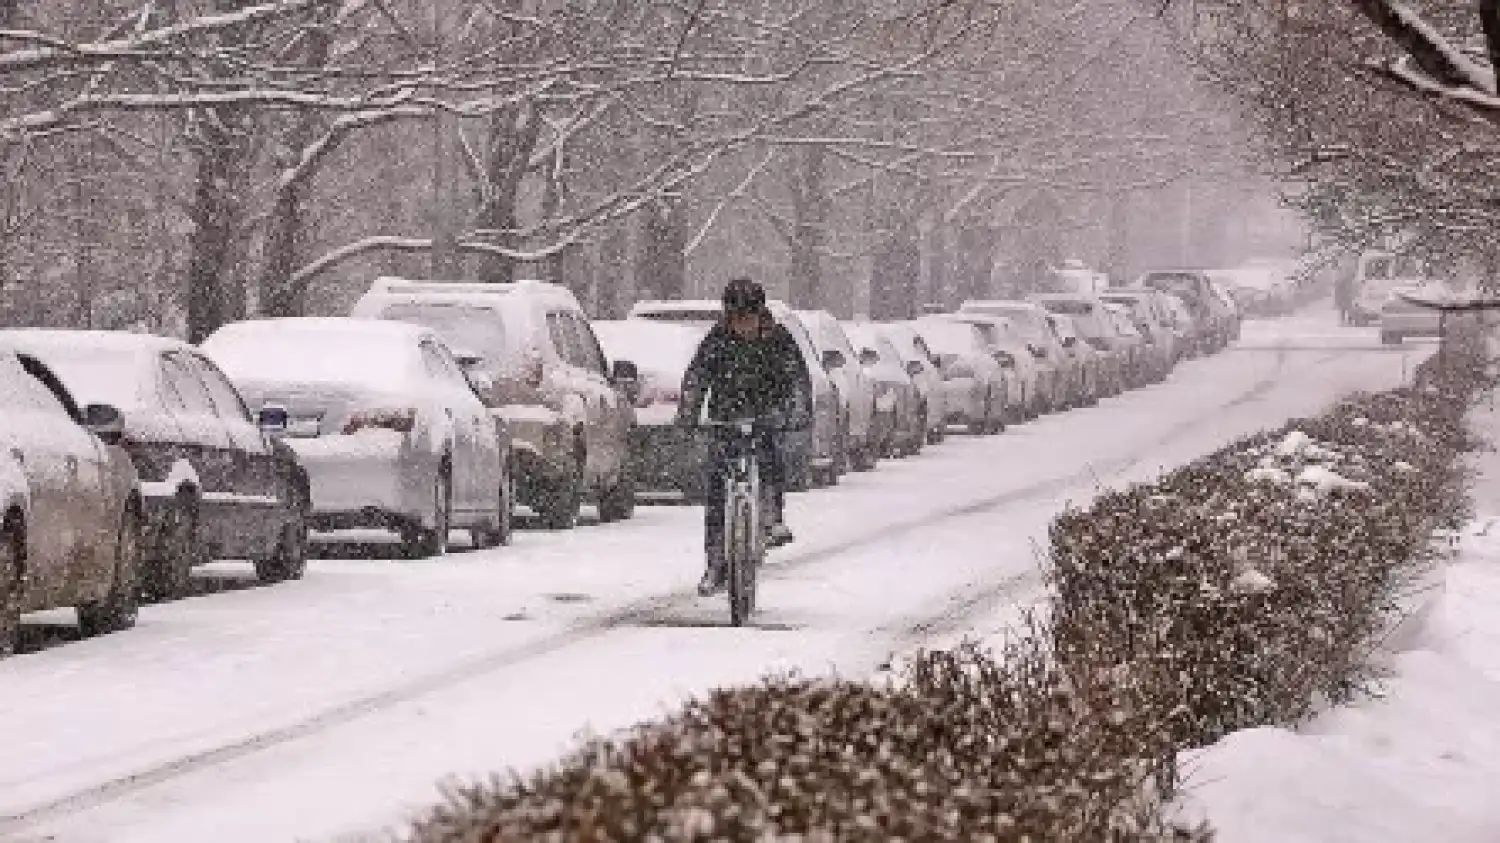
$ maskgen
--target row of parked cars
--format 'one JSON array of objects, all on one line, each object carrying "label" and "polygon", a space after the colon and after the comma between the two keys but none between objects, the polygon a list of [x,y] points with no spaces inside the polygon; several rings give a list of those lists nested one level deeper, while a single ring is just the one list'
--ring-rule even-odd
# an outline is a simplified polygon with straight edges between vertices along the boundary
[{"label": "row of parked cars", "polygon": [[[391,531],[408,559],[440,555],[457,532],[481,549],[510,542],[515,514],[525,508],[544,529],[570,529],[587,501],[605,522],[631,518],[638,499],[652,493],[702,497],[698,438],[673,425],[682,375],[700,339],[720,314],[718,301],[643,301],[622,321],[590,321],[566,287],[537,281],[484,284],[382,278],[344,316],[249,320],[224,326],[199,345],[133,333],[19,329],[0,331],[0,386],[8,412],[0,423],[0,655],[12,650],[22,613],[75,605],[84,632],[103,632],[133,625],[139,602],[186,595],[194,566],[220,558],[249,559],[265,583],[302,577],[312,532],[378,528]],[[899,322],[839,321],[828,313],[772,304],[775,317],[792,331],[813,377],[815,424],[785,443],[792,490],[834,485],[848,471],[869,471],[882,459],[912,456],[956,429],[979,435],[1163,379],[1179,359],[1220,349],[1238,333],[1238,316],[1220,309],[1208,278],[1187,273],[1153,273],[1134,286],[1087,294],[1044,294],[1027,301],[973,301],[956,310]]]}]

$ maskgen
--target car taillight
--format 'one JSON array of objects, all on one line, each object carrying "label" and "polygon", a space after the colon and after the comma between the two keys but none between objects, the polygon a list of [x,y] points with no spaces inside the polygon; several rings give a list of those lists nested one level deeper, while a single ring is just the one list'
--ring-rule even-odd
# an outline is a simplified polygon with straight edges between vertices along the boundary
[{"label": "car taillight", "polygon": [[357,411],[351,415],[343,429],[343,435],[349,435],[363,429],[386,429],[408,434],[414,427],[417,410],[410,408]]}]

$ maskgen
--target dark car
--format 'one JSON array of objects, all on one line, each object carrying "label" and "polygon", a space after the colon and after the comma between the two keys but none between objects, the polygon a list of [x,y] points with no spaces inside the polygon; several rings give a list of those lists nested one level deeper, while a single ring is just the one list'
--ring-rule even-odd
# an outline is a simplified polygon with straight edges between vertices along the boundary
[{"label": "dark car", "polygon": [[237,391],[213,363],[188,344],[172,339],[132,333],[20,329],[0,331],[0,343],[37,357],[51,368],[81,403],[112,405],[124,415],[121,443],[140,476],[146,523],[141,592],[148,599],[168,599],[188,593],[193,566],[220,558],[253,560],[258,578],[265,583],[301,578],[306,566],[308,481],[294,453],[272,433],[285,427],[285,418],[252,419]]}]

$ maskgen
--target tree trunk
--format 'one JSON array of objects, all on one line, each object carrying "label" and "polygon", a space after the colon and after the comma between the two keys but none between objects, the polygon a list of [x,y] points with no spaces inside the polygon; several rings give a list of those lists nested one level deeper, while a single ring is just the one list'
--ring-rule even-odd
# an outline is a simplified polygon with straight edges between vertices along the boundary
[{"label": "tree trunk", "polygon": [[[503,246],[517,246],[515,235],[518,224],[517,204],[520,187],[540,134],[541,121],[530,105],[505,108],[498,111],[491,117],[491,133],[485,159],[487,188],[477,214],[477,227],[485,232],[490,241]],[[480,259],[479,278],[485,282],[502,283],[514,280],[517,261],[503,256],[487,254]]]},{"label": "tree trunk", "polygon": [[884,236],[874,258],[871,277],[869,317],[875,320],[909,319],[916,316],[921,257],[918,231],[914,222],[898,209],[893,208],[889,213]]},{"label": "tree trunk", "polygon": [[681,299],[687,291],[685,251],[687,235],[686,214],[679,201],[669,198],[659,198],[642,210],[642,246],[638,261],[637,282],[638,292],[642,295],[648,292],[654,297],[664,299]]},{"label": "tree trunk", "polygon": [[814,308],[819,306],[821,271],[821,258],[826,248],[828,205],[825,186],[826,178],[826,151],[816,144],[802,150],[789,187],[792,199],[793,227],[790,251],[789,300],[794,308]]},{"label": "tree trunk", "polygon": [[[234,244],[242,229],[238,191],[243,189],[248,178],[250,122],[240,107],[206,108],[193,114],[197,159],[188,276],[187,316],[188,342],[198,343],[219,327],[244,313],[244,282],[233,262]],[[232,12],[246,7],[252,0],[216,0],[215,12]],[[232,41],[236,34],[232,29],[223,37]]]},{"label": "tree trunk", "polygon": [[[306,316],[308,280],[303,279],[293,283],[291,279],[302,259],[305,241],[303,206],[306,192],[305,179],[289,180],[275,192],[267,236],[265,264],[260,287],[260,308],[263,315],[271,317]],[[280,168],[284,172],[297,164],[304,149],[312,142],[320,122],[311,114],[294,115],[286,139],[287,155]],[[304,64],[309,68],[318,68],[326,64],[331,47],[331,35],[325,27],[317,26],[306,31],[307,47]]]}]

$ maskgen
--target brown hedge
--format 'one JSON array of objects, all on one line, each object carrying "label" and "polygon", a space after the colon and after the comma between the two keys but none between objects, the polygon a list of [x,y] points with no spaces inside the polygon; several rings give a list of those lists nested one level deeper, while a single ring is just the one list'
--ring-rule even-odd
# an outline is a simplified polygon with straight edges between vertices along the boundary
[{"label": "brown hedge", "polygon": [[[1412,561],[1424,557],[1433,528],[1460,517],[1463,497],[1456,456],[1467,445],[1461,417],[1483,369],[1473,333],[1454,337],[1445,367],[1424,363],[1415,388],[1352,397],[1324,415],[1240,442],[1145,485],[1101,496],[1088,510],[1064,513],[1051,527],[1053,615],[994,655],[973,646],[919,654],[893,683],[878,684],[782,677],[751,687],[713,691],[666,720],[588,744],[545,771],[451,789],[444,803],[423,814],[404,834],[418,843],[516,841],[1209,840],[1208,828],[1176,828],[1164,808],[1177,752],[1245,726],[1297,722],[1321,700],[1347,699],[1365,675],[1365,656]],[[1245,477],[1254,468],[1308,463],[1277,458],[1274,447],[1295,429],[1342,455],[1328,464],[1370,490],[1337,490],[1316,503],[1300,499],[1294,489]]]}]

